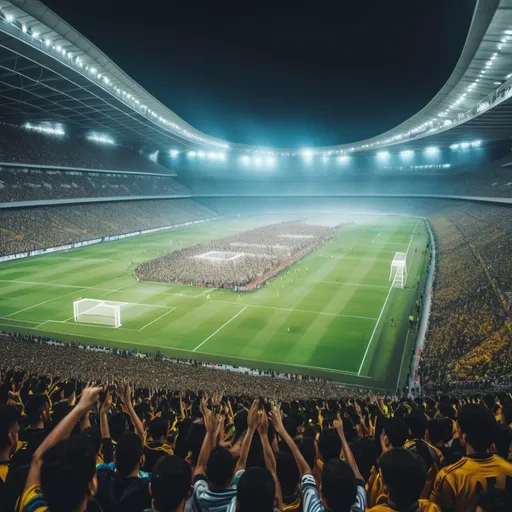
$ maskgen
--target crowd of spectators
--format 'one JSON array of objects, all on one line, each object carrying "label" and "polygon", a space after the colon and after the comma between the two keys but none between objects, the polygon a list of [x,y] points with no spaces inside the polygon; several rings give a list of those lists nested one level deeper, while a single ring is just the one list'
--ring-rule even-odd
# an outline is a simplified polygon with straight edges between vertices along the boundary
[{"label": "crowd of spectators", "polygon": [[100,238],[107,236],[166,226],[215,217],[215,213],[195,201],[187,199],[179,200],[148,200],[38,207],[34,208],[9,208],[0,210],[0,255],[59,246],[65,244]]},{"label": "crowd of spectators", "polygon": [[170,173],[167,169],[150,160],[137,151],[121,146],[103,144],[89,140],[84,136],[76,138],[68,135],[56,136],[29,130],[21,126],[15,126],[5,123],[0,123],[0,137],[2,141],[0,145],[0,162],[53,166],[62,166],[74,168],[127,171],[141,173]]},{"label": "crowd of spectators", "polygon": [[154,359],[87,351],[69,344],[50,344],[33,338],[3,334],[1,342],[7,347],[0,371],[0,511],[108,511],[267,512],[282,511],[391,512],[506,512],[512,508],[512,395],[506,391],[484,394],[419,396],[413,399],[385,396],[324,383],[280,381]]},{"label": "crowd of spectators", "polygon": [[471,204],[457,204],[430,216],[437,243],[439,253],[429,330],[420,365],[424,384],[430,385],[441,384],[452,381],[485,379],[510,374],[512,363],[511,341],[512,337],[512,305],[506,293],[512,290],[512,266],[510,258],[512,251],[512,209],[505,207]]},{"label": "crowd of spectators", "polygon": [[135,277],[140,280],[155,281],[221,288],[231,288],[240,289],[252,284],[259,285],[281,270],[320,245],[332,236],[332,228],[292,221],[269,225],[206,243],[175,251],[156,259],[142,263],[134,272]]},{"label": "crowd of spectators", "polygon": [[100,197],[174,195],[190,194],[189,190],[184,187],[171,177],[136,174],[110,173],[78,171],[51,170],[28,168],[0,167],[0,202],[32,201],[43,200],[89,198]]}]

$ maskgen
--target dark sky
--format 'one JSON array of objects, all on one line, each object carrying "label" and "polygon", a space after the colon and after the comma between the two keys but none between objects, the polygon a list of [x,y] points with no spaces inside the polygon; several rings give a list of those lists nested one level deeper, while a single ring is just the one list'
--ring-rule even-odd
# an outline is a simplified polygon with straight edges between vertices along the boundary
[{"label": "dark sky", "polygon": [[124,0],[43,0],[46,4],[100,48],[134,79],[189,123],[208,134],[234,142],[285,147],[303,147],[343,143],[370,137],[395,126],[424,106],[444,84],[458,60],[466,38],[476,0],[352,0],[293,2],[281,0],[252,2],[248,0],[228,1],[161,1],[131,2]]}]

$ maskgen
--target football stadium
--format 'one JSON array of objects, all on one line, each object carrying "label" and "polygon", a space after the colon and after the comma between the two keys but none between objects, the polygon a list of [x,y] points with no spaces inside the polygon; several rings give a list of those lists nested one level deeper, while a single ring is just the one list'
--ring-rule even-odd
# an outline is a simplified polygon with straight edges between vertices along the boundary
[{"label": "football stadium", "polygon": [[[33,0],[0,0],[0,512],[9,511],[285,511],[508,511],[512,509],[512,8],[511,0],[473,0],[458,11],[437,0],[422,24],[428,25],[441,16],[438,37],[453,41],[443,49],[402,27],[419,21],[401,2],[389,7],[372,0],[371,10],[353,5],[337,30],[342,8],[324,24],[325,41],[311,26],[326,13],[299,5],[293,13],[276,6],[250,16],[230,6],[196,8],[155,5],[150,28],[141,15],[115,1],[97,18],[99,5]],[[342,43],[347,69],[339,71],[336,87],[328,83],[330,55],[309,58],[330,38]],[[427,71],[413,83],[409,63],[419,61]],[[349,51],[351,38],[359,41],[369,26],[368,45]],[[388,50],[408,36],[410,45],[390,56]],[[287,45],[311,60],[309,71]],[[439,60],[430,78],[428,60]],[[284,18],[291,22],[284,36],[281,29]],[[344,97],[331,108],[332,95]]]}]

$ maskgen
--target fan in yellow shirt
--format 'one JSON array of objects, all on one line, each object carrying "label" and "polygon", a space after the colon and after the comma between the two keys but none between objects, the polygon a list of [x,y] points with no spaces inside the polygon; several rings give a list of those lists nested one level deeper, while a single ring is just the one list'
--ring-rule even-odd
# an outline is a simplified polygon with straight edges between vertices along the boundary
[{"label": "fan in yellow shirt", "polygon": [[417,455],[411,451],[403,448],[395,448],[384,453],[379,460],[379,466],[384,488],[388,495],[386,503],[376,505],[367,511],[372,512],[394,512],[398,511],[417,512],[441,512],[440,508],[429,500],[419,499],[426,480],[426,469],[423,460]]}]

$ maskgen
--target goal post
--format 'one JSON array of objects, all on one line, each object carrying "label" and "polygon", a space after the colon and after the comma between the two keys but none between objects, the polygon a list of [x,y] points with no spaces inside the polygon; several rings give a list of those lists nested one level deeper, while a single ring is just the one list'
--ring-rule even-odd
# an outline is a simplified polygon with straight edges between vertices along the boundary
[{"label": "goal post", "polygon": [[120,305],[118,304],[102,300],[84,298],[74,301],[73,305],[74,311],[74,321],[82,323],[90,323],[111,326],[117,328],[121,326],[120,309]]},{"label": "goal post", "polygon": [[406,253],[397,252],[391,264],[390,274],[389,281],[393,281],[391,287],[403,289],[405,286],[407,279],[407,263],[406,259],[407,257]]}]

